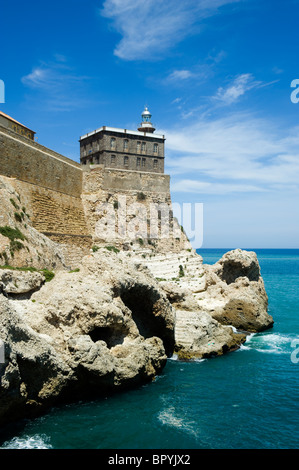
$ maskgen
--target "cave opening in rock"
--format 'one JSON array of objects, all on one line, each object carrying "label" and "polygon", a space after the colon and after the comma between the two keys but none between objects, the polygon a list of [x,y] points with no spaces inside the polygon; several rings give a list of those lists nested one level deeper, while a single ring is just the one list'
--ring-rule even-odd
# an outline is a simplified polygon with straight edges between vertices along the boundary
[{"label": "cave opening in rock", "polygon": [[102,327],[96,326],[88,333],[93,342],[96,342],[100,340],[106,342],[108,348],[112,348],[114,346],[118,344],[122,344],[124,339],[126,335],[126,332],[121,330],[116,326],[104,326]]},{"label": "cave opening in rock", "polygon": [[221,277],[228,285],[235,282],[237,278],[242,277],[247,277],[251,281],[258,281],[260,274],[259,266],[256,265],[245,267],[239,262],[231,261],[233,262],[226,262],[223,266]]},{"label": "cave opening in rock", "polygon": [[148,286],[142,285],[135,285],[121,292],[120,296],[123,302],[130,310],[132,314],[132,317],[136,325],[141,336],[145,338],[150,338],[154,336],[161,338],[164,344],[165,349],[167,354],[173,347],[171,335],[166,326],[164,317],[158,314],[158,301],[160,297],[158,292],[153,289],[149,289]]}]

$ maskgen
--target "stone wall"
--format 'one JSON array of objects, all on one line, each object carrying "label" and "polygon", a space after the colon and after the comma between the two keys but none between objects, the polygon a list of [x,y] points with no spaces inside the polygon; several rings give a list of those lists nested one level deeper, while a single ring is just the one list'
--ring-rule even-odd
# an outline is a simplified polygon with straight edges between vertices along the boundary
[{"label": "stone wall", "polygon": [[163,174],[154,174],[142,172],[126,170],[110,169],[105,169],[105,176],[103,182],[103,189],[107,190],[132,191],[154,192],[161,193],[170,195],[170,191],[169,187],[170,183],[170,176]]},{"label": "stone wall", "polygon": [[10,129],[19,134],[34,141],[34,132],[28,128],[7,116],[3,113],[0,110],[0,125],[6,128]]},{"label": "stone wall", "polygon": [[82,190],[82,173],[81,166],[77,163],[55,152],[0,125],[0,173],[5,176],[15,178],[21,181],[32,183],[38,186],[80,198]]},{"label": "stone wall", "polygon": [[22,200],[30,217],[32,226],[37,230],[56,242],[81,247],[86,254],[86,248],[90,248],[91,242],[91,238],[86,224],[84,208],[81,197],[76,197],[45,188],[29,183],[15,179],[11,179],[12,184],[19,193],[22,194]]},{"label": "stone wall", "polygon": [[79,164],[39,144],[21,136],[10,130],[0,125],[0,174],[10,178],[11,183],[17,192],[22,195],[22,201],[30,218],[31,225],[37,230],[61,245],[66,263],[71,267],[77,266],[79,258],[89,253],[92,240],[86,223],[84,209],[81,198],[82,190],[82,170]]},{"label": "stone wall", "polygon": [[[191,246],[184,232],[173,217],[169,183],[170,179],[169,175],[148,173],[133,172],[122,170],[114,170],[98,167],[88,172],[84,172],[82,197],[90,232],[93,238],[93,244],[98,246],[107,245],[112,245],[118,248],[142,253],[149,252],[179,252],[184,249],[190,249]],[[168,228],[166,232],[161,226]],[[166,219],[168,224],[163,224]]]}]

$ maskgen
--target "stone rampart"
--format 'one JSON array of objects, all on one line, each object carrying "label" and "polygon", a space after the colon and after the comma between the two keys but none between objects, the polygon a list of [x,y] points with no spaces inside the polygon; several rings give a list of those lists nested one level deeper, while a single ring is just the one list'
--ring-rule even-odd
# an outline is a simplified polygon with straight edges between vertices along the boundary
[{"label": "stone rampart", "polygon": [[47,148],[0,125],[0,174],[33,184],[72,196],[80,198],[82,190],[82,171],[79,163],[73,161]]}]

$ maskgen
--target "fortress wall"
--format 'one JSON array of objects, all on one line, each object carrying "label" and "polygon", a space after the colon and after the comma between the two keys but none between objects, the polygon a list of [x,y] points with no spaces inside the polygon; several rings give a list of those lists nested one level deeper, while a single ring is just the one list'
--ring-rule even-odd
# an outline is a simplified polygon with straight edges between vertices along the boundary
[{"label": "fortress wall", "polygon": [[4,127],[0,123],[0,174],[10,178],[11,183],[22,196],[22,204],[26,207],[26,211],[30,216],[32,226],[40,232],[62,245],[65,257],[70,266],[74,266],[80,257],[88,253],[91,245],[91,238],[86,223],[84,209],[81,198],[82,188],[82,170],[79,164],[47,148]]},{"label": "fortress wall", "polygon": [[60,244],[65,261],[68,266],[73,269],[77,267],[79,262],[82,257],[88,254],[92,244],[92,238],[89,233],[86,223],[84,210],[81,198],[72,196],[15,179],[10,179],[12,185],[22,197],[22,203],[30,217],[30,222],[34,228],[45,235],[53,241]]},{"label": "fortress wall", "polygon": [[103,181],[103,189],[108,190],[131,191],[152,192],[163,193],[163,195],[166,193],[170,194],[170,176],[168,175],[156,173],[132,171],[111,169],[105,169],[105,173]]},{"label": "fortress wall", "polygon": [[[81,257],[88,254],[92,245],[112,245],[129,248],[136,245],[136,250],[141,248],[140,238],[135,237],[133,241],[131,235],[119,237],[119,215],[118,206],[122,205],[125,197],[126,212],[125,216],[126,226],[134,227],[138,223],[139,209],[135,210],[136,205],[145,210],[148,235],[144,235],[144,246],[151,250],[178,252],[190,245],[183,234],[180,238],[148,240],[152,234],[150,222],[152,204],[163,204],[169,211],[171,229],[177,223],[173,218],[170,191],[170,176],[164,174],[107,168],[98,165],[88,171],[83,172],[80,165],[4,127],[0,125],[0,174],[9,177],[12,184],[22,196],[22,203],[26,208],[26,213],[30,215],[32,226],[62,246],[65,258],[70,267],[76,268]],[[99,227],[99,219],[106,217],[106,210],[101,214],[98,207],[108,204],[116,223],[113,233],[104,232],[106,227]],[[161,220],[156,222],[161,227]]]},{"label": "fortress wall", "polygon": [[[145,173],[103,168],[99,166],[88,172],[84,172],[83,181],[83,191],[82,196],[90,231],[93,238],[93,244],[100,246],[110,244],[120,248],[156,250],[160,252],[179,252],[183,249],[189,249],[191,245],[173,217],[170,190],[170,176],[165,174]],[[151,225],[152,207],[156,205],[162,206],[169,211],[170,237],[151,239]],[[132,240],[132,232],[137,233],[139,223],[137,219],[140,215],[139,209],[146,216],[143,225],[147,233],[142,244],[138,235]],[[157,219],[154,223],[161,229],[161,220]],[[125,236],[121,231],[125,220],[126,229]],[[119,225],[120,216],[122,218]]]},{"label": "fortress wall", "polygon": [[60,192],[70,196],[80,197],[82,190],[82,171],[79,164],[47,148],[0,125],[0,174],[37,185],[37,186]]},{"label": "fortress wall", "polygon": [[32,225],[40,232],[49,234],[72,235],[77,236],[88,235],[87,225],[86,227],[84,208],[80,197],[74,197],[29,183],[12,178],[11,182],[16,189],[22,196],[22,200],[26,208],[26,212],[30,215]]}]

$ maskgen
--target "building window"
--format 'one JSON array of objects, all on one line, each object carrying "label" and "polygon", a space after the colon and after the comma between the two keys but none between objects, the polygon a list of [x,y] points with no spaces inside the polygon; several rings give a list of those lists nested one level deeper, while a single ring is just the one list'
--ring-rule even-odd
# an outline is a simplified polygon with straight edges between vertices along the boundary
[{"label": "building window", "polygon": [[128,156],[125,156],[124,159],[124,166],[128,166],[129,164],[129,160]]},{"label": "building window", "polygon": [[136,161],[137,167],[138,168],[140,168],[141,164],[141,158],[139,157],[137,157],[137,163]]},{"label": "building window", "polygon": [[158,160],[155,159],[153,163],[153,168],[156,169],[158,168]]},{"label": "building window", "polygon": [[114,165],[116,160],[116,159],[115,155],[111,155],[111,164]]},{"label": "building window", "polygon": [[156,143],[154,143],[154,154],[158,155],[158,144]]},{"label": "building window", "polygon": [[137,141],[137,153],[140,153],[141,149],[141,142],[139,141]]},{"label": "building window", "polygon": [[124,150],[128,150],[128,139],[125,139],[124,142]]},{"label": "building window", "polygon": [[110,141],[110,147],[111,149],[115,149],[116,147],[116,140],[113,136]]},{"label": "building window", "polygon": [[145,167],[146,165],[146,159],[144,158],[142,158],[142,167]]},{"label": "building window", "polygon": [[146,152],[146,143],[144,142],[142,142],[141,150],[144,155]]}]

